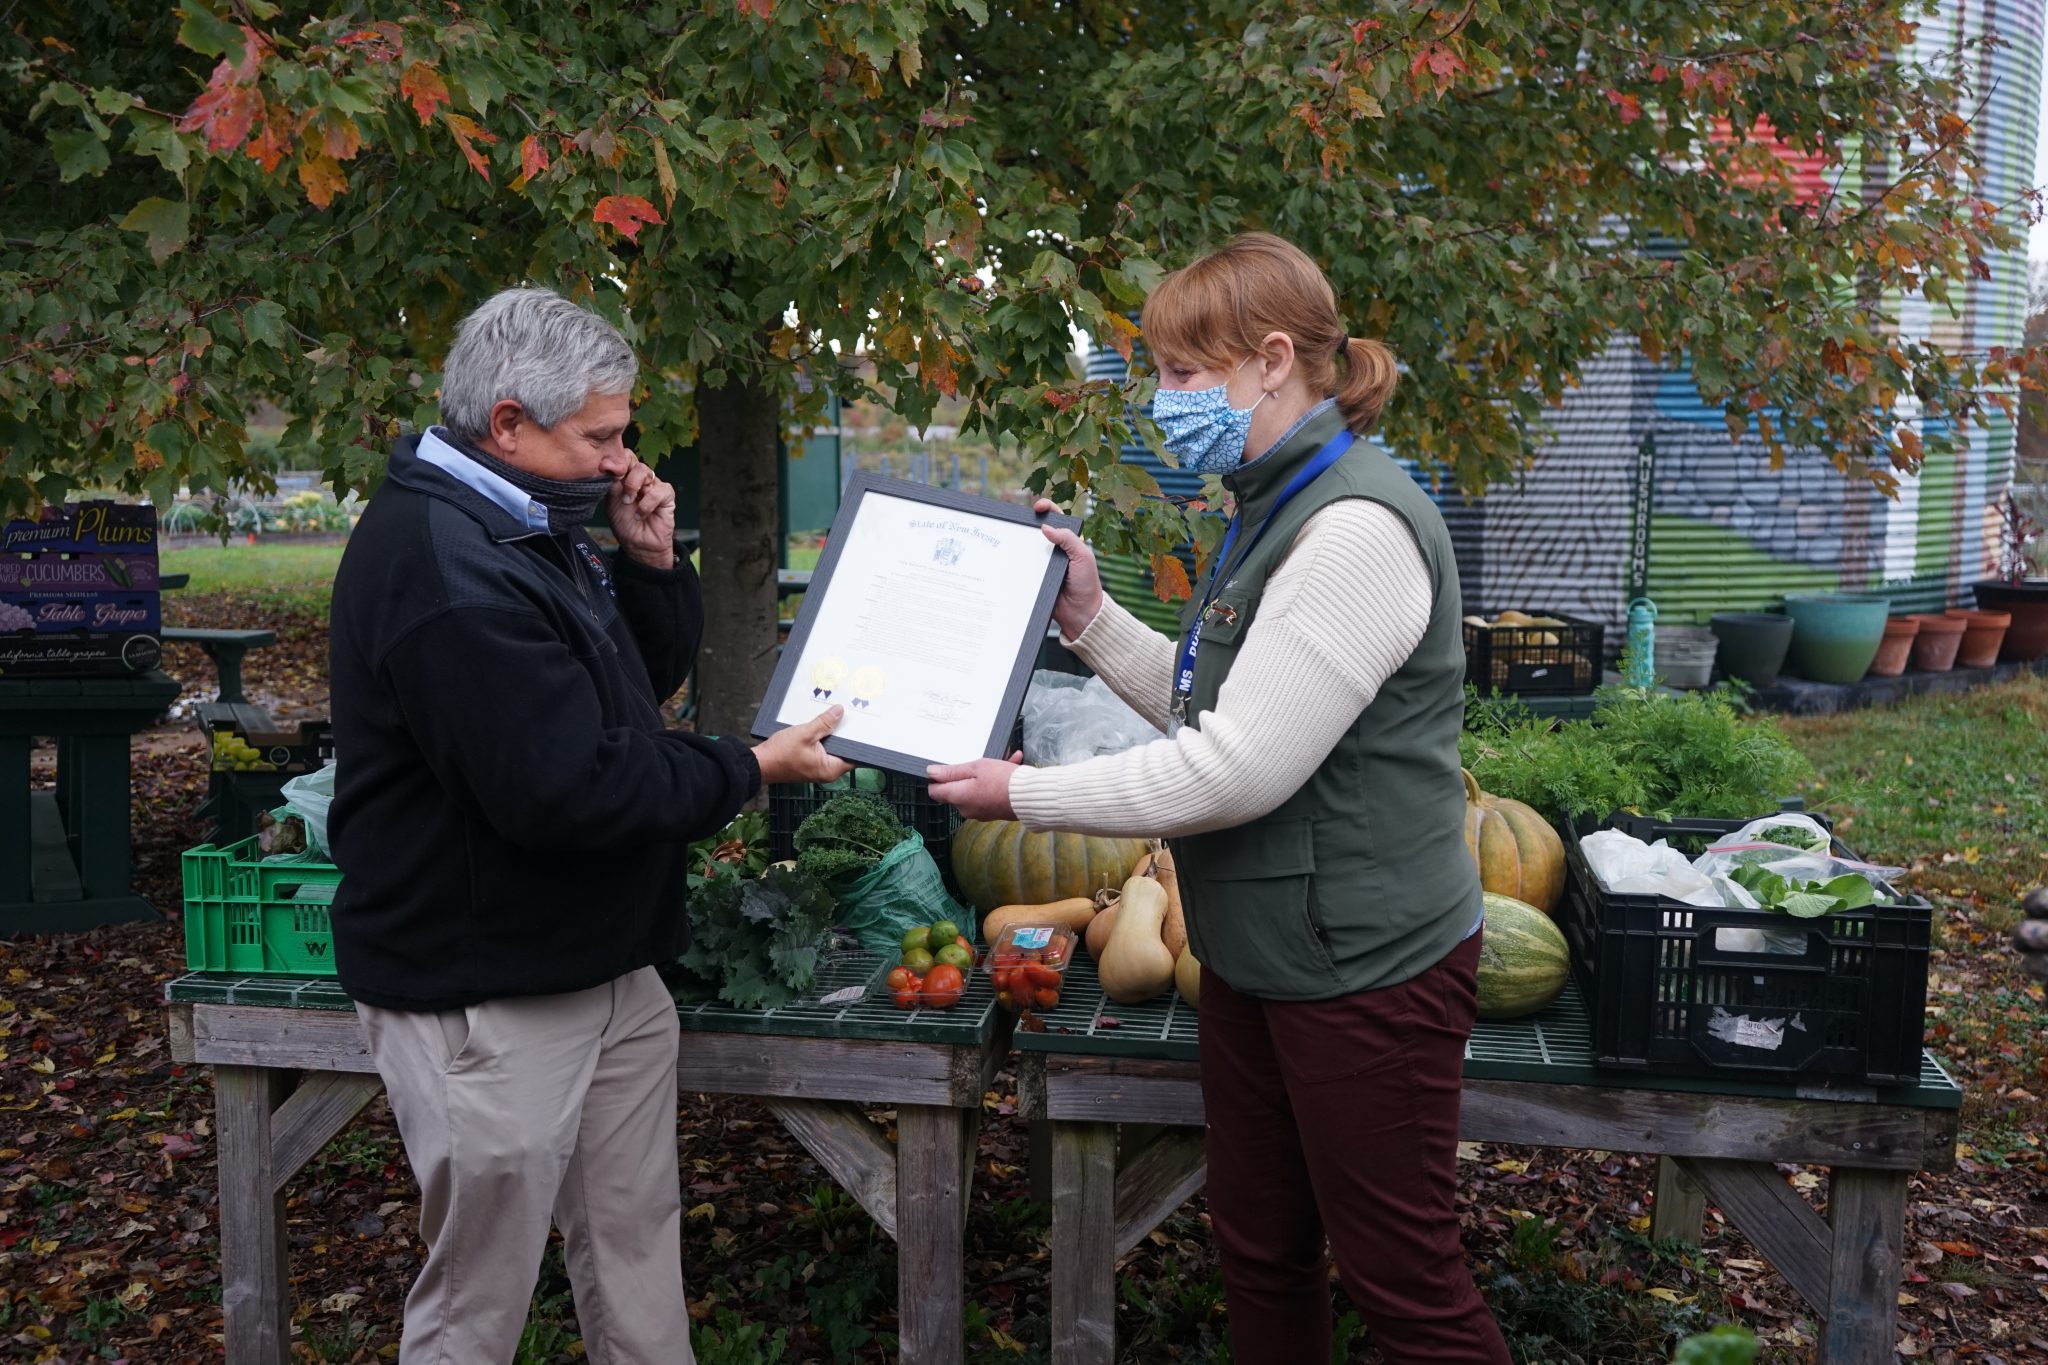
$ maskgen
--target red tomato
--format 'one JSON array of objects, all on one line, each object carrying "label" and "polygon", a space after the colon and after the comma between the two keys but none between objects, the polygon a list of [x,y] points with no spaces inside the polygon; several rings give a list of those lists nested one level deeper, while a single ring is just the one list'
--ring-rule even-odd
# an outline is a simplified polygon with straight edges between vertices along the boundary
[{"label": "red tomato", "polygon": [[1060,997],[1057,987],[1039,987],[1032,992],[1032,999],[1035,1006],[1040,1009],[1048,1009],[1057,1005]]},{"label": "red tomato", "polygon": [[914,989],[899,989],[894,992],[894,1001],[897,1008],[905,1010],[915,1009],[919,1003],[919,992]]},{"label": "red tomato", "polygon": [[887,985],[891,992],[916,989],[918,977],[907,967],[899,966],[890,971],[886,978]]},{"label": "red tomato", "polygon": [[1021,978],[1034,989],[1051,989],[1056,993],[1061,983],[1061,974],[1056,968],[1033,962],[1020,969]]},{"label": "red tomato", "polygon": [[956,943],[961,947],[968,950],[971,954],[973,950],[973,945],[969,939],[964,935],[956,935]]},{"label": "red tomato", "polygon": [[959,969],[948,964],[939,964],[926,974],[922,994],[923,1002],[929,1007],[937,1009],[949,1008],[958,1002],[965,990],[965,980]]},{"label": "red tomato", "polygon": [[996,967],[990,973],[992,987],[999,992],[1007,991],[1010,987],[1013,974],[1011,969],[1006,967]]}]

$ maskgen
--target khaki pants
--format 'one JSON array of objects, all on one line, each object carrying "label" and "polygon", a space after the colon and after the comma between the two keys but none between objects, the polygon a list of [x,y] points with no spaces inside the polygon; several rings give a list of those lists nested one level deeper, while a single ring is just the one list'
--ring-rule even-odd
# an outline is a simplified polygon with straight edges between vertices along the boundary
[{"label": "khaki pants", "polygon": [[421,1192],[420,1224],[428,1258],[406,1301],[400,1365],[510,1365],[526,1320],[552,1218],[562,1231],[579,1323],[591,1365],[692,1365],[681,1267],[676,1075],[678,1024],[673,1000],[651,966],[592,989],[561,995],[500,1000],[439,1013],[359,1009]]}]

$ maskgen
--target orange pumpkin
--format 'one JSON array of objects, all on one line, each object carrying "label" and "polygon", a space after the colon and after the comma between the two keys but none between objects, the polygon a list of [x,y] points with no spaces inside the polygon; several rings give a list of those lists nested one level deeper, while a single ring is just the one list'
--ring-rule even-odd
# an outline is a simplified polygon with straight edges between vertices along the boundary
[{"label": "orange pumpkin", "polygon": [[1464,839],[1479,868],[1483,889],[1523,901],[1548,914],[1553,913],[1562,897],[1565,877],[1565,860],[1562,840],[1555,830],[1529,805],[1483,792],[1468,770],[1463,773],[1467,796]]}]

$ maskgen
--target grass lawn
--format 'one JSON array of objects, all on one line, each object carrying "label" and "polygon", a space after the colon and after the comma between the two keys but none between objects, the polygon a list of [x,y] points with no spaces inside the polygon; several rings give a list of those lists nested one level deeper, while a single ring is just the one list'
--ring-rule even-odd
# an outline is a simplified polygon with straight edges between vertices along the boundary
[{"label": "grass lawn", "polygon": [[[229,594],[276,601],[282,605],[314,610],[324,615],[330,600],[333,581],[344,547],[341,543],[307,543],[261,538],[253,546],[245,540],[165,550],[160,557],[161,573],[190,573],[191,581],[181,592],[191,594]],[[175,611],[179,593],[169,594],[167,604]]]},{"label": "grass lawn", "polygon": [[2048,722],[2048,678],[2037,676],[1956,696],[1922,697],[1899,705],[1827,717],[1780,719],[1781,728],[1810,756],[1819,777],[1809,799],[1836,819],[1844,840],[1874,861],[1907,867],[1901,882],[1928,898],[1936,910],[1928,1005],[1929,1042],[1966,1088],[1965,1138],[1993,1162],[2040,1160],[2043,1127],[2048,1124],[2048,1086],[2048,1017],[2040,990],[2020,974],[2004,941],[2026,889],[2048,883],[2048,794],[2041,779]]}]

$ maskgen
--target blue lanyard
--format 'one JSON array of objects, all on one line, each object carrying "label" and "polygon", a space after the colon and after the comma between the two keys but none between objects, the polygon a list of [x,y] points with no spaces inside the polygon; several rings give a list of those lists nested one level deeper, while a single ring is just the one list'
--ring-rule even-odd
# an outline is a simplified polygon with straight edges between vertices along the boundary
[{"label": "blue lanyard", "polygon": [[[1184,720],[1193,689],[1195,665],[1204,624],[1214,600],[1230,580],[1231,557],[1240,527],[1240,518],[1233,515],[1202,601],[1185,639],[1174,682],[1172,713],[1176,721]],[[1355,437],[1346,429],[1323,445],[1311,460],[1291,479],[1245,545],[1243,557],[1248,557],[1282,508],[1347,453]]]}]

